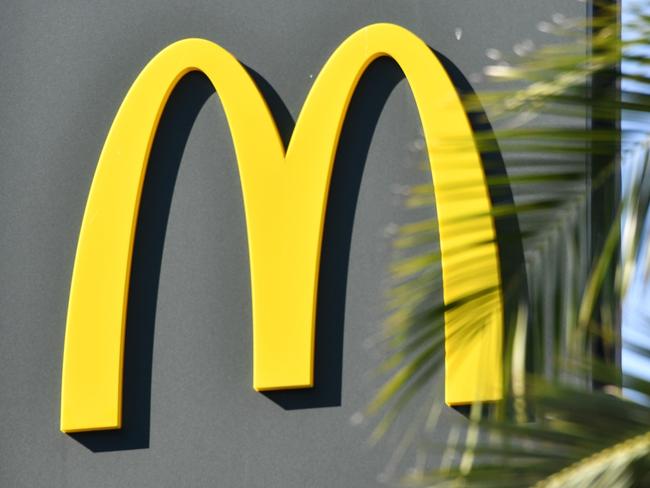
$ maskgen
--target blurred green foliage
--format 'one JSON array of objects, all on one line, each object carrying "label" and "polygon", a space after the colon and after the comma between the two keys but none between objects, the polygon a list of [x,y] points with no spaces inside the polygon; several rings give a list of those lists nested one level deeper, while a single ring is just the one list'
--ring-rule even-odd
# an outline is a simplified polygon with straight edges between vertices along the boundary
[{"label": "blurred green foliage", "polygon": [[[503,277],[506,308],[504,371],[505,398],[497,404],[468,406],[468,416],[451,427],[445,445],[429,441],[440,417],[443,399],[440,371],[444,368],[444,309],[460,304],[442,304],[440,258],[436,220],[427,217],[400,227],[394,239],[395,259],[391,268],[392,282],[387,301],[390,314],[378,344],[390,353],[378,372],[387,379],[365,412],[377,420],[371,440],[378,441],[392,428],[401,428],[397,456],[414,443],[426,459],[441,459],[436,467],[420,460],[399,479],[411,486],[544,487],[650,487],[650,382],[620,369],[620,307],[632,281],[650,276],[650,247],[646,242],[650,196],[650,6],[630,7],[622,16],[619,8],[605,2],[590,21],[568,19],[559,14],[537,27],[549,35],[550,43],[537,48],[527,39],[514,46],[510,57],[491,49],[487,54],[495,63],[484,70],[492,89],[467,94],[464,100],[473,122],[493,199],[499,245],[515,242],[505,255],[509,267]],[[415,211],[434,208],[431,184],[410,188],[404,202]],[[650,304],[643,304],[647,313],[635,322],[650,337]],[[650,362],[650,349],[639,343],[623,345]],[[502,157],[508,161],[508,172],[501,171]],[[595,208],[603,211],[594,225]]]}]

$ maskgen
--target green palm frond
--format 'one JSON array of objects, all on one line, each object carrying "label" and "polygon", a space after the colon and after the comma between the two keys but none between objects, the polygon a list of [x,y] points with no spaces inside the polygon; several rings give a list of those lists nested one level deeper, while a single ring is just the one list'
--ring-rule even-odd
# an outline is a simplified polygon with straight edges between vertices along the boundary
[{"label": "green palm frond", "polygon": [[[472,465],[464,469],[460,466],[449,470],[438,470],[425,473],[408,481],[422,485],[454,481],[458,486],[479,487],[535,486],[540,487],[588,487],[647,486],[638,479],[631,485],[630,480],[640,463],[650,463],[650,420],[648,408],[622,398],[603,393],[561,388],[541,383],[529,400],[535,407],[536,422],[518,424],[507,422],[500,423],[480,422],[480,428],[485,438],[470,448],[474,458]],[[648,476],[641,479],[647,482]]]},{"label": "green palm frond", "polygon": [[[438,452],[442,461],[438,467],[421,462],[403,481],[417,486],[586,486],[650,486],[650,381],[621,373],[619,365],[605,354],[602,363],[592,354],[595,342],[604,348],[617,348],[617,310],[634,278],[650,276],[650,246],[644,245],[650,196],[650,9],[641,7],[627,12],[622,22],[629,35],[620,38],[618,9],[603,3],[602,14],[588,23],[558,17],[539,26],[556,40],[537,49],[520,49],[510,60],[499,54],[499,64],[485,69],[495,89],[466,97],[466,106],[477,126],[476,142],[483,155],[494,205],[492,211],[496,224],[515,221],[519,227],[498,236],[499,240],[522,240],[522,262],[512,266],[504,284],[504,300],[511,311],[506,315],[505,400],[488,408],[472,405],[470,419],[452,427],[446,445],[433,445],[428,441],[442,409],[438,374],[444,366],[445,311],[464,303],[443,304],[439,243],[435,217],[416,220],[399,228],[393,240],[396,257],[391,267],[392,284],[387,299],[389,315],[380,344],[389,354],[377,373],[387,378],[366,411],[379,419],[372,440],[379,440],[398,417],[413,416],[396,451],[401,458],[411,445],[420,453]],[[621,174],[624,188],[595,259],[590,252],[590,230],[585,223],[594,193],[610,184]],[[419,216],[423,208],[435,211],[431,184],[412,187],[404,197],[404,204]],[[508,175],[489,170],[496,154],[507,161]],[[650,362],[650,351],[641,344],[625,345]],[[474,334],[481,323],[479,305],[474,320],[462,333]],[[593,80],[604,77],[609,85],[601,90]],[[497,197],[512,189],[515,201]],[[597,172],[590,172],[589,161],[599,160]],[[650,333],[650,313],[643,323]],[[478,305],[480,297],[466,297]],[[455,141],[444,141],[453,149]]]}]

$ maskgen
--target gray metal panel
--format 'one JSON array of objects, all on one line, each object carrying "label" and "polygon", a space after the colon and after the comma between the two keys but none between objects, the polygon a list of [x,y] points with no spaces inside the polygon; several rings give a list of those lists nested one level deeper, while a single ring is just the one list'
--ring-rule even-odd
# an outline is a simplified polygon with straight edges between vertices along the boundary
[{"label": "gray metal panel", "polygon": [[[410,91],[390,63],[380,63],[365,83],[365,92],[355,100],[339,157],[326,263],[319,325],[323,333],[321,380],[327,383],[319,392],[267,397],[251,389],[251,312],[245,228],[237,169],[222,109],[202,77],[195,75],[184,81],[173,96],[153,152],[137,246],[129,323],[133,330],[127,368],[139,376],[127,380],[125,423],[131,423],[131,434],[68,436],[58,432],[60,374],[67,299],[75,246],[88,189],[103,140],[121,99],[143,65],[161,48],[182,37],[201,36],[218,42],[264,78],[288,108],[284,121],[290,129],[315,75],[334,48],[349,34],[370,22],[391,21],[411,29],[454,63],[467,76],[482,69],[487,46],[506,50],[523,38],[541,39],[534,25],[557,11],[574,16],[585,15],[585,4],[563,0],[293,1],[222,0],[207,2],[167,1],[57,2],[4,1],[0,31],[0,307],[0,487],[90,487],[161,486],[288,487],[373,486],[395,445],[391,438],[374,450],[367,447],[368,427],[350,427],[349,418],[367,404],[374,386],[368,375],[378,360],[362,343],[377,331],[383,308],[381,287],[390,253],[382,229],[406,218],[389,191],[391,184],[421,182],[420,157],[407,149],[420,132]],[[372,113],[382,111],[373,134]],[[444,440],[444,421],[437,440]]]}]

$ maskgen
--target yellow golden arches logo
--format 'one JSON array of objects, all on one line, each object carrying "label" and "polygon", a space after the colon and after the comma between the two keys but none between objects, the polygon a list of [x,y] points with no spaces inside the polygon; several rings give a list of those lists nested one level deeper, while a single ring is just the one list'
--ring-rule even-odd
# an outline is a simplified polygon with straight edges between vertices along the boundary
[{"label": "yellow golden arches logo", "polygon": [[[402,27],[378,23],[359,30],[342,43],[322,68],[305,102],[286,153],[269,109],[254,82],[236,58],[215,43],[199,39],[185,39],[170,45],[153,58],[131,86],[115,118],[103,147],[88,198],[77,248],[69,300],[62,375],[61,430],[67,432],[121,428],[122,367],[130,265],[141,192],[152,142],[165,103],[178,80],[190,71],[202,71],[211,81],[222,102],[232,135],[241,178],[249,246],[253,316],[253,385],[256,390],[307,388],[313,385],[313,368],[316,301],[322,233],[330,179],[342,123],[357,82],[369,64],[378,57],[389,56],[398,63],[410,85],[421,119],[433,176],[441,242],[444,300],[448,304],[490,289],[477,301],[446,311],[446,403],[454,404],[501,398],[501,356],[503,317],[500,276],[490,200],[480,159],[464,109],[444,68],[424,42]],[[489,317],[485,325],[467,338],[455,333],[470,313]],[[449,139],[463,141],[465,150],[446,150],[439,141]],[[471,280],[466,278],[469,261],[474,271]],[[458,184],[462,182],[462,197],[458,197]],[[467,246],[472,242],[485,242],[479,246]]]}]

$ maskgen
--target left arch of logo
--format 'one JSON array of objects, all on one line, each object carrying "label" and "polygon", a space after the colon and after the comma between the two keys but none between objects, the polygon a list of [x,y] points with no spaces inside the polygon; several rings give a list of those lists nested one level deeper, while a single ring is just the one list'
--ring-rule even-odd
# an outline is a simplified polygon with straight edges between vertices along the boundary
[{"label": "left arch of logo", "polygon": [[430,48],[412,33],[394,24],[375,24],[359,30],[343,42],[323,67],[306,99],[286,153],[272,115],[255,83],[235,57],[218,45],[202,39],[183,39],[164,49],[147,64],[128,91],[108,133],[91,186],[78,241],[69,300],[62,375],[61,431],[70,432],[120,428],[125,324],[132,251],[141,192],[152,143],[166,101],[178,81],[190,71],[200,70],[211,80],[222,102],[232,136],[241,178],[249,246],[253,315],[253,383],[256,390],[307,388],[313,385],[315,315],[321,242],[330,179],[340,133],[349,102],[363,71],[378,57],[389,56],[398,63],[410,85],[420,116],[432,170],[441,244],[446,330],[446,402],[453,404],[501,398],[501,359],[503,319],[501,285],[490,199],[480,159],[463,106],[448,75]]}]

